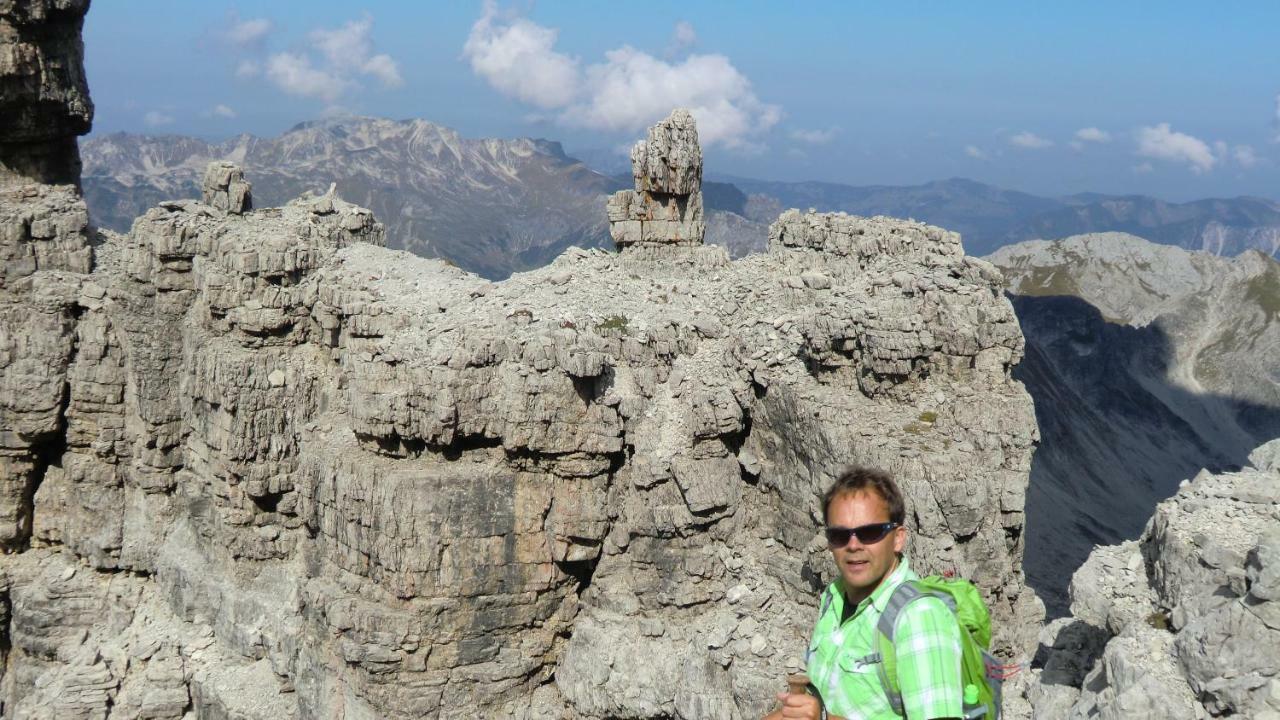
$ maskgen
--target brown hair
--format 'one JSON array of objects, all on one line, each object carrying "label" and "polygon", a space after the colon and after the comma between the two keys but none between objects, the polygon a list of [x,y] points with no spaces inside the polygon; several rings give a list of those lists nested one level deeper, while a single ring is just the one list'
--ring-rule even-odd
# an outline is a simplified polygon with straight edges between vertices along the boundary
[{"label": "brown hair", "polygon": [[855,466],[845,469],[837,478],[823,496],[823,521],[826,522],[831,503],[840,495],[871,491],[878,495],[888,506],[890,521],[902,526],[905,521],[905,505],[902,494],[897,485],[888,473],[880,469],[861,466]]}]

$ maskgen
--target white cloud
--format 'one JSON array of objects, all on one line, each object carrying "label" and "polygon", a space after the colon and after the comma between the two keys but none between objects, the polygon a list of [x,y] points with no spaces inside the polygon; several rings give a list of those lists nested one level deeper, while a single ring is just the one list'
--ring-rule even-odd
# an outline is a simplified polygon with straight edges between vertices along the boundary
[{"label": "white cloud", "polygon": [[251,57],[239,57],[234,73],[239,78],[262,77],[281,90],[292,95],[316,98],[333,105],[344,94],[360,89],[363,78],[369,78],[384,87],[395,87],[403,84],[398,64],[390,55],[375,52],[372,36],[373,18],[366,14],[363,18],[346,22],[338,28],[316,28],[307,35],[308,44],[293,50],[266,55],[261,49],[272,29],[271,21],[263,19],[235,21],[226,35],[230,43]]},{"label": "white cloud", "polygon": [[267,61],[265,75],[278,87],[288,93],[305,97],[314,97],[332,104],[346,89],[346,81],[332,73],[313,67],[310,58],[304,55],[286,52],[273,55]]},{"label": "white cloud", "polygon": [[144,115],[143,122],[149,127],[158,127],[174,123],[174,117],[168,114],[158,111],[149,111]]},{"label": "white cloud", "polygon": [[1028,149],[1040,149],[1052,146],[1054,142],[1038,136],[1028,131],[1024,131],[1009,138],[1009,143],[1015,146]]},{"label": "white cloud", "polygon": [[1068,142],[1068,146],[1075,151],[1078,152],[1082,151],[1085,147],[1084,142],[1077,140],[1073,140]]},{"label": "white cloud", "polygon": [[1203,141],[1188,134],[1172,131],[1169,123],[1161,123],[1153,127],[1143,127],[1138,130],[1138,145],[1137,154],[1144,157],[1186,163],[1197,174],[1210,171],[1217,161],[1209,145]]},{"label": "white cloud", "polygon": [[219,117],[231,119],[237,117],[237,113],[230,107],[224,104],[218,104],[211,110],[212,114]]},{"label": "white cloud", "polygon": [[831,142],[839,132],[838,128],[833,127],[825,130],[815,129],[798,129],[791,131],[790,136],[794,139],[805,143],[817,145]]},{"label": "white cloud", "polygon": [[399,73],[398,65],[388,54],[378,54],[367,59],[361,67],[363,73],[375,77],[386,87],[397,87],[403,84],[403,80]]},{"label": "white cloud", "polygon": [[750,151],[762,148],[750,139],[774,126],[781,118],[781,108],[760,101],[748,81],[723,54],[692,54],[678,62],[668,62],[626,45],[605,53],[604,61],[583,67],[579,60],[555,51],[558,32],[521,17],[500,17],[493,3],[486,3],[482,16],[474,25],[463,50],[474,71],[501,93],[544,109],[557,111],[560,124],[610,131],[635,132],[666,116],[673,107],[687,107],[697,119],[701,142]]},{"label": "white cloud", "polygon": [[693,48],[697,43],[697,35],[695,30],[691,23],[683,20],[677,22],[674,28],[672,38],[668,47],[668,55],[674,55],[678,54]]},{"label": "white cloud", "polygon": [[1237,164],[1244,168],[1249,168],[1258,164],[1259,159],[1253,147],[1248,145],[1238,145],[1234,147],[1233,155]]},{"label": "white cloud", "polygon": [[373,21],[370,15],[358,21],[349,21],[341,27],[333,30],[318,29],[309,34],[315,47],[326,59],[331,72],[344,68],[354,69],[357,73],[374,77],[387,87],[394,87],[403,84],[396,62],[387,54],[374,54],[371,34]]},{"label": "white cloud", "polygon": [[273,28],[273,23],[267,18],[258,18],[241,21],[237,18],[232,20],[232,25],[225,33],[226,38],[232,45],[243,48],[261,45],[267,36]]},{"label": "white cloud", "polygon": [[974,145],[970,144],[965,146],[964,151],[967,156],[973,158],[981,160],[986,160],[988,156],[983,150]]},{"label": "white cloud", "polygon": [[1135,174],[1145,174],[1153,172],[1154,168],[1150,162],[1144,162],[1134,166],[1132,169]]},{"label": "white cloud", "polygon": [[1087,127],[1076,130],[1075,138],[1080,141],[1087,142],[1106,143],[1111,140],[1111,133],[1094,127]]},{"label": "white cloud", "polygon": [[580,84],[578,61],[553,49],[559,32],[518,17],[503,23],[493,2],[486,2],[482,16],[473,26],[463,49],[464,56],[469,60],[473,71],[484,78],[499,92],[544,109],[562,108],[572,102]]}]

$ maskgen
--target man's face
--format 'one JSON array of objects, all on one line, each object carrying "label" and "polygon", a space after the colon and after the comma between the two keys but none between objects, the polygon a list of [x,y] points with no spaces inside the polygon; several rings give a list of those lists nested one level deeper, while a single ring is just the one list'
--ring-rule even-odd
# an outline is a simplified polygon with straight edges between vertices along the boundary
[{"label": "man's face", "polygon": [[[842,547],[831,548],[831,552],[843,582],[846,595],[851,602],[859,602],[868,596],[897,566],[897,554],[903,551],[906,538],[905,527],[896,527],[877,542],[864,545],[854,536]],[[863,490],[839,495],[830,503],[826,524],[830,527],[856,528],[865,525],[890,522],[888,505],[876,492]]]}]

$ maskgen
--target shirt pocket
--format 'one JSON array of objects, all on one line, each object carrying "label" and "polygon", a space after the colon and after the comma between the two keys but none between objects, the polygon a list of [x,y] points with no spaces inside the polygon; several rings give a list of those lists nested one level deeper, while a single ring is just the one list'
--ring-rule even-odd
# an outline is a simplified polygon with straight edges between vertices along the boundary
[{"label": "shirt pocket", "polygon": [[869,675],[878,682],[878,662],[867,662],[866,655],[858,653],[847,653],[839,658],[838,665],[843,673],[850,675],[861,676]]},{"label": "shirt pocket", "polygon": [[838,693],[831,693],[839,698],[836,702],[829,705],[828,709],[834,714],[862,720],[874,720],[897,717],[890,709],[881,687],[879,672],[879,662],[866,662],[867,653],[858,653],[854,652],[840,657],[836,663],[836,680],[840,689]]}]

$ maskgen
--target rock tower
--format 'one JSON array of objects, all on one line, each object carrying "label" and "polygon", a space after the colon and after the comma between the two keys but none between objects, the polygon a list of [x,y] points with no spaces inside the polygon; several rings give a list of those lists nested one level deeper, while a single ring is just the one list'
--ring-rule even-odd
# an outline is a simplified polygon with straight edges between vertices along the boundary
[{"label": "rock tower", "polygon": [[630,152],[634,189],[616,192],[608,201],[607,208],[611,236],[620,249],[641,245],[701,245],[705,234],[701,188],[702,176],[702,156],[694,120],[688,110],[676,109],[666,118],[649,129],[647,138],[638,142]]}]

